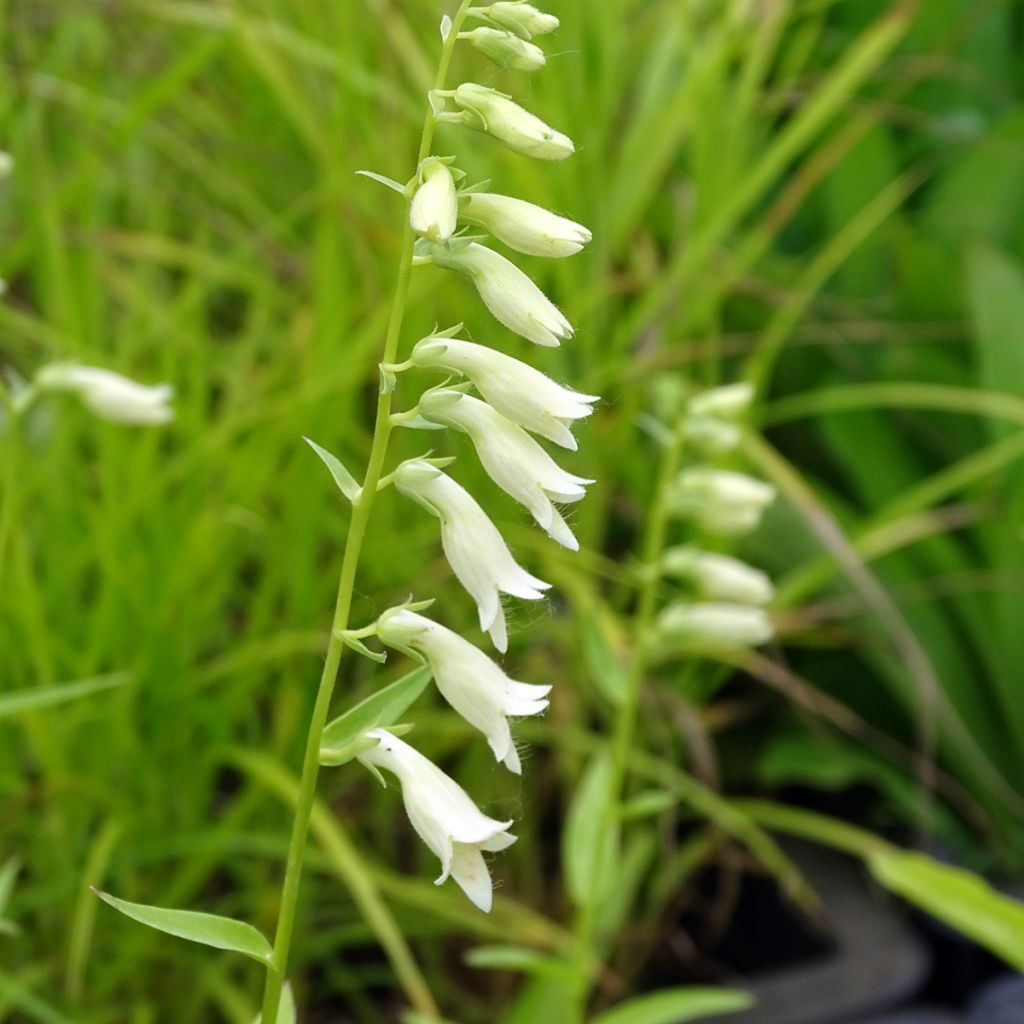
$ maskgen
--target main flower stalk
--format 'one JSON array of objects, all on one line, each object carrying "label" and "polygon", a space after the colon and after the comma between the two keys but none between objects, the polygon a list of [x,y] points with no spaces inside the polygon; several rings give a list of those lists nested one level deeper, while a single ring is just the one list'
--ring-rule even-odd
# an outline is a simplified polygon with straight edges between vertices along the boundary
[{"label": "main flower stalk", "polygon": [[[339,636],[348,626],[359,561],[378,486],[383,474],[391,434],[392,390],[383,387],[378,398],[372,446],[362,491],[354,506],[344,553],[331,634],[307,738],[300,785],[291,834],[274,945],[272,969],[268,971],[262,1011],[262,1024],[277,1024],[282,988],[288,965],[305,850],[320,768],[319,752],[345,644]],[[414,255],[415,234],[407,216],[402,237],[398,278],[382,358],[384,365],[396,362],[406,309]],[[470,0],[463,0],[453,19],[452,29],[444,40],[434,89],[444,89],[458,34],[470,8]],[[435,125],[434,112],[428,109],[422,130],[417,165],[427,158],[432,148]],[[436,1006],[416,1007],[422,1012],[437,1015]]]}]

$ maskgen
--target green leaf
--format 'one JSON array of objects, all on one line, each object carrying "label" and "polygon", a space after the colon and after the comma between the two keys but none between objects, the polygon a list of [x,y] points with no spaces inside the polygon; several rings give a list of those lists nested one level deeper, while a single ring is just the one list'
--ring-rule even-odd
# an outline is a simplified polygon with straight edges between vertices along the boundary
[{"label": "green leaf", "polygon": [[239,952],[269,966],[273,951],[267,939],[251,925],[221,916],[197,912],[162,908],[129,902],[94,889],[97,896],[126,916],[152,928],[187,940],[220,949]]},{"label": "green leaf", "polygon": [[566,962],[527,947],[510,945],[493,945],[478,947],[469,951],[465,957],[466,963],[477,968],[519,972],[535,975],[572,975],[572,969]]},{"label": "green leaf", "polygon": [[982,879],[968,871],[941,863],[923,854],[892,849],[878,850],[867,858],[868,865],[875,878],[884,886],[986,948],[1020,971],[1024,969],[1024,904],[998,893]]},{"label": "green leaf", "polygon": [[619,832],[617,817],[612,813],[612,761],[606,754],[600,754],[593,759],[585,772],[569,810],[563,834],[563,860],[567,886],[571,897],[579,907],[598,902],[613,879]]},{"label": "green leaf", "polygon": [[339,488],[348,500],[353,503],[357,500],[361,492],[361,486],[343,465],[337,457],[306,436],[305,440],[327,466]]},{"label": "green leaf", "polygon": [[584,658],[588,674],[605,698],[614,705],[621,706],[624,700],[628,684],[626,671],[612,638],[622,632],[610,611],[596,601],[581,620],[581,636]]},{"label": "green leaf", "polygon": [[13,857],[0,866],[0,934],[14,935],[18,934],[17,926],[12,922],[4,918],[4,914],[10,901],[14,885],[20,866],[18,860]]},{"label": "green leaf", "polygon": [[[278,1009],[277,1020],[278,1024],[296,1024],[297,1014],[297,1010],[293,991],[290,983],[285,983],[282,992],[281,1001]],[[261,1024],[262,1020],[262,1012],[256,1018],[253,1024]]]},{"label": "green leaf", "polygon": [[749,995],[742,992],[722,989],[700,988],[678,988],[669,989],[628,1001],[599,1014],[590,1024],[682,1024],[712,1015],[736,1012],[749,1008],[754,1002]]},{"label": "green leaf", "polygon": [[0,719],[47,708],[69,702],[127,684],[131,677],[126,673],[113,673],[107,675],[49,687],[17,691],[0,698]]},{"label": "green leaf", "polygon": [[359,745],[364,733],[375,728],[383,728],[396,723],[413,702],[422,694],[432,677],[430,667],[422,666],[364,700],[327,725],[324,731],[321,743],[320,758],[322,764],[335,766],[347,763],[368,747]]}]

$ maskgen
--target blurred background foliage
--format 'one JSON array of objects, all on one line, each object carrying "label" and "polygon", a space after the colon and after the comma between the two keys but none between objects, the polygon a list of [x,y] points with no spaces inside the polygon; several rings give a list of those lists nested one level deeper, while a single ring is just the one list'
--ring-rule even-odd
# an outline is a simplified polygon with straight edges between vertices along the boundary
[{"label": "blurred background foliage", "polygon": [[[518,678],[556,683],[552,713],[532,728],[523,788],[505,778],[433,697],[416,713],[418,742],[499,816],[522,816],[520,843],[497,866],[502,898],[492,918],[476,915],[453,887],[433,888],[430,857],[412,841],[396,797],[353,766],[324,776],[293,972],[301,1004],[359,1022],[393,1021],[404,997],[380,945],[403,963],[405,937],[439,1003],[461,1022],[538,1019],[514,972],[466,967],[463,953],[479,942],[568,951],[574,913],[560,866],[560,831],[588,755],[602,747],[615,714],[614,679],[629,648],[638,546],[660,452],[642,424],[677,379],[699,385],[747,377],[763,388],[742,465],[774,481],[784,497],[744,552],[778,579],[778,645],[733,665],[691,661],[647,679],[630,790],[667,789],[676,798],[642,807],[619,865],[619,897],[594,909],[620,986],[641,988],[648,959],[673,929],[697,868],[744,846],[806,903],[796,872],[735,796],[778,794],[828,808],[833,790],[866,828],[938,850],[997,879],[1024,875],[1021,513],[1024,507],[1024,111],[1021,7],[1012,0],[551,0],[562,22],[546,71],[526,82],[462,53],[457,74],[505,89],[577,140],[576,159],[540,168],[479,138],[440,133],[475,178],[576,217],[594,229],[594,246],[571,261],[526,264],[579,328],[575,341],[536,359],[545,371],[605,397],[570,468],[599,482],[573,516],[583,555],[556,552],[491,485],[459,438],[439,441],[531,567],[557,586],[547,608],[518,608],[509,662]],[[165,432],[130,431],[96,422],[72,403],[49,402],[5,451],[0,536],[0,695],[125,671],[128,684],[0,721],[0,854],[22,864],[7,913],[20,935],[0,935],[0,1019],[53,1022],[252,1021],[259,971],[143,931],[94,902],[89,883],[147,902],[215,910],[271,927],[285,850],[290,796],[325,637],[348,515],[302,434],[361,466],[403,210],[399,198],[353,173],[361,167],[406,180],[436,56],[439,7],[410,0],[10,0],[0,13],[4,57],[0,139],[17,161],[0,203],[0,270],[11,286],[0,311],[0,357],[24,377],[48,360],[72,358],[178,388],[177,421]],[[378,505],[359,583],[358,622],[408,594],[439,597],[445,622],[476,636],[473,609],[441,561],[435,522],[391,494]],[[465,320],[477,339],[519,352],[459,280],[417,270],[406,346],[433,326]],[[370,692],[406,667],[348,661],[338,703]],[[528,969],[526,960],[483,953],[478,963]],[[398,438],[402,457],[424,450],[422,434]],[[405,995],[423,982],[406,963]]]}]

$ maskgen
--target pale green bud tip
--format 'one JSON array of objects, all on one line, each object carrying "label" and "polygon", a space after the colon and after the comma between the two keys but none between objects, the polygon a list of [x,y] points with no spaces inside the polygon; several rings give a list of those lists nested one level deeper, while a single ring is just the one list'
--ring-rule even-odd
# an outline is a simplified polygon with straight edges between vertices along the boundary
[{"label": "pale green bud tip", "polygon": [[729,420],[737,419],[748,411],[754,398],[754,388],[748,383],[735,383],[700,393],[690,400],[688,411],[694,417],[713,417]]},{"label": "pale green bud tip", "polygon": [[528,72],[538,70],[546,64],[545,53],[538,47],[511,32],[484,27],[479,27],[464,36],[480,51],[501,67]]},{"label": "pale green bud tip", "polygon": [[454,103],[467,112],[469,126],[489,134],[515,151],[540,159],[555,161],[563,160],[574,153],[575,148],[571,139],[556,130],[500,92],[474,83],[462,83],[453,94]]},{"label": "pale green bud tip", "polygon": [[659,637],[664,643],[731,650],[758,646],[771,640],[775,633],[771,620],[762,609],[725,603],[710,603],[681,603],[670,605],[660,614],[657,625]]},{"label": "pale green bud tip", "polygon": [[4,151],[0,151],[0,178],[8,177],[12,172],[14,167],[14,161],[12,155]]},{"label": "pale green bud tip", "polygon": [[458,212],[458,201],[454,177],[446,162],[437,158],[428,158],[421,166],[418,173],[420,183],[413,198],[410,210],[410,224],[417,233],[434,241],[445,241],[456,231]]},{"label": "pale green bud tip", "polygon": [[738,559],[717,553],[703,551],[696,548],[683,546],[669,549],[664,556],[662,564],[665,573],[691,582],[703,597],[747,605],[767,605],[774,596],[774,587],[766,574]]},{"label": "pale green bud tip", "polygon": [[552,32],[558,28],[560,23],[558,18],[537,8],[524,0],[503,0],[483,9],[483,13],[497,24],[527,38]]}]

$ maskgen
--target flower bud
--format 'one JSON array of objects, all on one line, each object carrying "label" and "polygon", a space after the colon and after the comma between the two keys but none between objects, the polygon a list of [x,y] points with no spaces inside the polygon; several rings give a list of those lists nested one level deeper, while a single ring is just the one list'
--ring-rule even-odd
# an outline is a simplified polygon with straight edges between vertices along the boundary
[{"label": "flower bud", "polygon": [[435,884],[441,885],[450,875],[477,907],[488,913],[492,904],[492,881],[481,851],[498,853],[516,841],[516,837],[508,832],[513,822],[492,819],[482,813],[462,788],[428,759],[391,733],[378,728],[366,733],[367,738],[377,741],[376,745],[360,755],[360,760],[377,768],[385,768],[399,779],[406,812],[415,831],[441,862],[442,871]]},{"label": "flower bud", "polygon": [[14,166],[14,159],[7,151],[0,151],[0,178],[8,177],[12,173]]},{"label": "flower bud", "polygon": [[703,596],[715,600],[747,605],[764,605],[769,603],[774,595],[773,585],[766,574],[738,559],[724,555],[681,546],[669,549],[663,557],[663,570],[667,575],[691,581]]},{"label": "flower bud", "polygon": [[566,318],[529,277],[507,259],[493,250],[474,242],[466,245],[448,247],[435,245],[431,252],[432,261],[443,268],[456,270],[472,280],[485,304],[499,322],[521,336],[541,346],[558,347],[560,341],[573,337],[573,328]]},{"label": "flower bud", "polygon": [[511,32],[485,27],[480,27],[472,31],[459,36],[468,39],[474,46],[502,68],[531,72],[542,68],[546,63],[545,53],[540,48]]},{"label": "flower bud", "polygon": [[674,482],[669,494],[669,509],[691,519],[708,532],[724,535],[737,535],[750,532],[759,525],[764,511],[775,499],[775,489],[766,483],[740,473],[703,467],[695,467],[682,472]]},{"label": "flower bud", "polygon": [[453,100],[466,114],[463,124],[489,134],[515,151],[540,159],[555,161],[563,160],[575,152],[572,141],[514,102],[510,97],[495,90],[473,83],[463,83],[454,91]]},{"label": "flower bud", "polygon": [[552,687],[531,685],[513,680],[490,658],[456,633],[404,606],[387,610],[378,620],[377,635],[385,645],[414,650],[424,657],[432,669],[437,687],[447,702],[469,723],[485,735],[497,761],[502,762],[514,773],[521,774],[520,758],[512,739],[508,718],[530,716],[542,713],[548,706],[547,695]]},{"label": "flower bud", "polygon": [[412,349],[411,360],[415,365],[454,371],[469,378],[492,408],[516,424],[575,452],[578,446],[570,430],[573,422],[590,415],[597,397],[577,393],[558,384],[528,364],[484,346],[457,339],[431,336],[422,340]]},{"label": "flower bud", "polygon": [[473,443],[484,469],[499,487],[528,509],[538,524],[557,542],[574,551],[579,549],[578,542],[553,502],[577,502],[585,496],[585,486],[593,482],[562,470],[539,444],[519,426],[503,416],[486,403],[454,389],[440,388],[424,394],[420,402],[421,413],[426,419],[467,433]]},{"label": "flower bud", "polygon": [[723,455],[736,449],[742,440],[742,433],[739,427],[732,423],[712,417],[689,417],[684,424],[685,437],[690,446],[702,455],[711,457]]},{"label": "flower bud", "polygon": [[413,198],[410,211],[410,223],[417,233],[433,241],[445,241],[456,231],[458,212],[458,201],[453,175],[445,162],[436,158],[428,158],[421,166],[419,172],[420,184]]},{"label": "flower bud", "polygon": [[399,491],[416,501],[441,520],[442,547],[455,575],[477,604],[481,629],[489,632],[498,650],[505,653],[508,644],[506,622],[500,599],[501,592],[527,600],[540,600],[551,586],[528,573],[517,564],[500,533],[483,509],[468,492],[439,469],[422,459],[406,461],[395,471],[395,484]]},{"label": "flower bud", "polygon": [[174,391],[170,385],[145,386],[109,370],[68,363],[46,366],[37,374],[36,385],[40,391],[67,391],[76,394],[91,412],[103,419],[124,424],[139,425],[163,425],[175,418],[170,404]]},{"label": "flower bud", "polygon": [[496,2],[485,8],[473,8],[472,13],[482,14],[497,24],[514,32],[524,38],[550,33],[558,28],[560,23],[558,18],[540,10],[525,0],[504,0]]},{"label": "flower bud", "polygon": [[761,608],[723,603],[676,603],[665,608],[659,616],[656,626],[658,638],[667,645],[731,650],[757,646],[768,642],[774,635],[774,629],[770,619]]},{"label": "flower bud", "polygon": [[750,409],[754,395],[754,388],[748,383],[735,383],[699,393],[690,400],[687,413],[695,417],[712,417],[731,421],[740,418]]},{"label": "flower bud", "polygon": [[464,196],[460,213],[462,220],[481,227],[513,249],[524,254],[552,258],[562,258],[576,254],[593,239],[591,232],[583,226],[534,204],[515,198],[502,195],[485,193],[470,193]]}]

